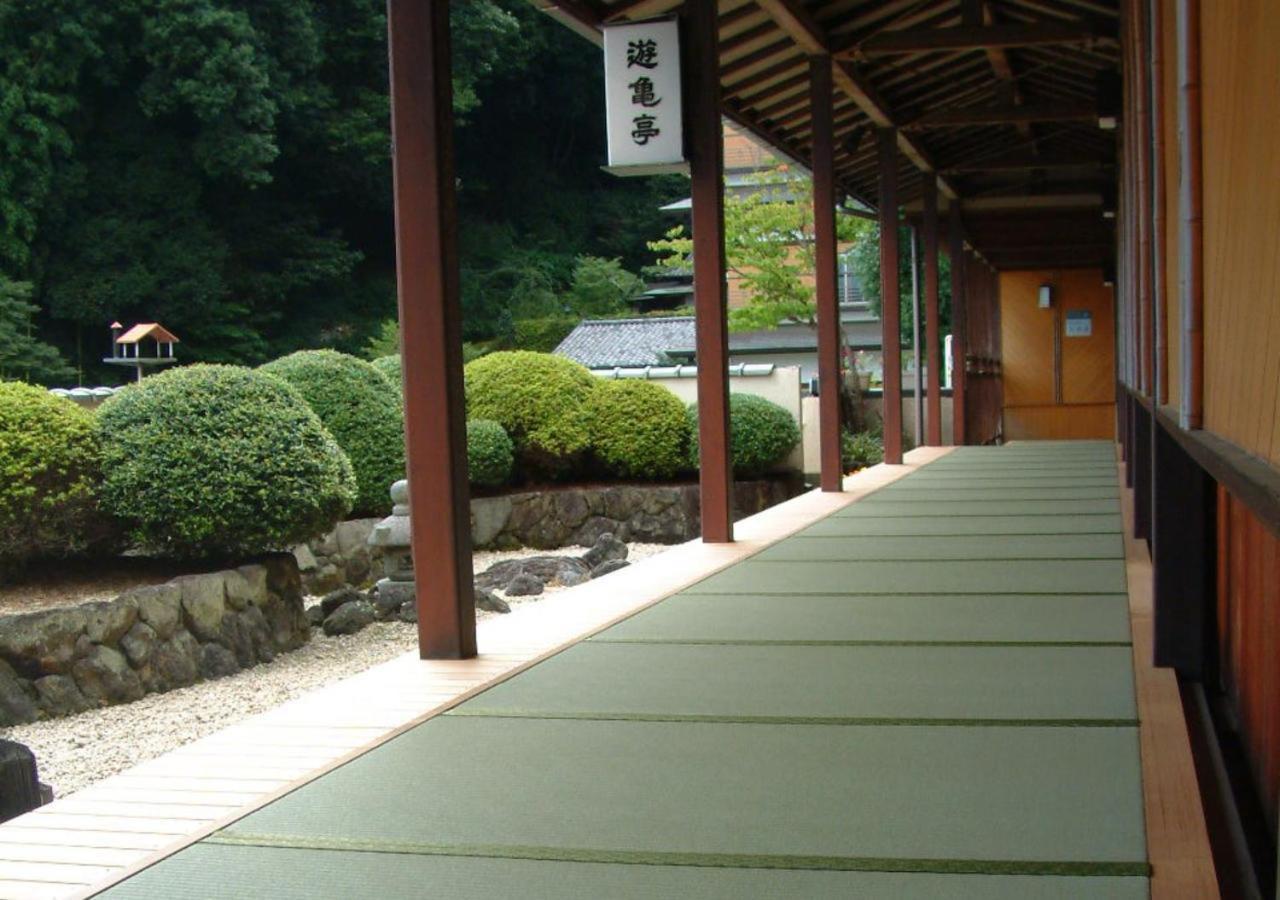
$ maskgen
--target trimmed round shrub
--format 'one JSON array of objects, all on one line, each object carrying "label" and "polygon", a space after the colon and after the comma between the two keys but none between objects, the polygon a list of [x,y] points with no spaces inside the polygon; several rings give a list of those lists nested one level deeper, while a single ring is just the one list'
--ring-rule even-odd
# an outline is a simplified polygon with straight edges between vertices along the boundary
[{"label": "trimmed round shrub", "polygon": [[387,515],[391,508],[389,489],[394,482],[405,477],[404,423],[401,399],[397,390],[370,364],[353,356],[330,350],[299,351],[264,365],[258,370],[280,378],[295,388],[315,413],[350,460],[356,477],[357,496],[352,512],[358,516]]},{"label": "trimmed round shrub", "polygon": [[239,366],[198,365],[169,370],[117,394],[104,404],[97,415],[103,450],[103,505],[131,525],[135,539],[147,548],[182,557],[244,555],[287,548],[328,532],[350,509],[355,496],[355,482],[349,460],[299,394],[281,380]]},{"label": "trimmed round shrub", "polygon": [[663,479],[672,477],[682,468],[686,455],[690,431],[683,403],[668,389],[651,381],[629,380],[600,381],[588,402],[592,448],[599,459],[612,473],[624,478],[647,479]]},{"label": "trimmed round shrub", "polygon": [[495,487],[505,484],[511,478],[514,462],[514,446],[510,438],[499,423],[489,420],[469,420],[467,424],[467,451],[469,479],[472,484],[488,487]]},{"label": "trimmed round shrub", "polygon": [[402,377],[401,358],[399,354],[394,354],[374,359],[370,364],[380,373],[398,390],[402,390]]},{"label": "trimmed round shrub", "polygon": [[34,557],[66,557],[101,548],[119,534],[108,517],[100,512],[95,490],[101,476],[101,452],[93,414],[68,400],[50,394],[46,389],[14,381],[0,383],[0,578],[21,568],[25,561]]},{"label": "trimmed round shrub", "polygon": [[855,433],[846,430],[842,432],[841,443],[843,465],[846,471],[862,469],[883,462],[883,441],[879,432],[867,430]]},{"label": "trimmed round shrub", "polygon": [[496,421],[506,430],[514,443],[517,462],[523,473],[535,476],[562,477],[570,473],[589,447],[590,433],[587,403],[599,381],[584,367],[563,357],[528,351],[494,352],[468,363],[464,368],[468,417]]},{"label": "trimmed round shrub", "polygon": [[[799,427],[792,416],[781,406],[756,395],[732,393],[730,397],[730,447],[734,474],[740,477],[755,477],[765,473],[779,464],[800,441]],[[697,404],[689,406],[687,415],[691,430],[690,463],[695,469],[699,464],[699,455],[697,421]]]}]

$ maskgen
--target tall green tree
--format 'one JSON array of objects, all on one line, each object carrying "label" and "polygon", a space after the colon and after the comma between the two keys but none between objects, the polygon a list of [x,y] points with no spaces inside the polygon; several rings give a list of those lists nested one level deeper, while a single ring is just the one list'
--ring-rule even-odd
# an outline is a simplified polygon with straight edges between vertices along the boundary
[{"label": "tall green tree", "polygon": [[[871,223],[851,249],[852,263],[855,276],[870,307],[877,316],[882,315],[881,269],[880,264],[880,230],[878,224]],[[899,303],[900,333],[904,342],[910,341],[912,308],[911,235],[910,229],[904,226],[899,228]],[[951,285],[949,260],[946,254],[939,253],[939,317],[941,334],[949,333],[951,318]],[[923,261],[919,260],[920,270],[918,275],[921,294],[922,341],[924,309],[923,289]]]},{"label": "tall green tree", "polygon": [[[726,265],[738,277],[749,298],[745,306],[729,310],[729,325],[732,330],[771,329],[788,320],[816,325],[816,306],[813,276],[816,268],[815,257],[812,180],[784,165],[753,175],[750,189],[727,192],[724,206]],[[647,245],[660,255],[660,264],[670,268],[691,270],[693,265],[692,240],[681,224],[667,232],[666,236]],[[843,242],[857,240],[869,223],[850,216],[836,215],[837,239]]]},{"label": "tall green tree", "polygon": [[17,380],[39,382],[48,382],[68,379],[74,376],[74,371],[66,362],[56,348],[38,338],[33,318],[38,308],[28,300],[31,292],[31,284],[11,282],[0,275],[0,380]]}]

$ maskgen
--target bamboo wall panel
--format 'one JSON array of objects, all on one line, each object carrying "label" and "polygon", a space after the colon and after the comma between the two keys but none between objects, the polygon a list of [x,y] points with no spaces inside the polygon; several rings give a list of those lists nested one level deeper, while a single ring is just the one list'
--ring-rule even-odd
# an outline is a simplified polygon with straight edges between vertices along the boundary
[{"label": "bamboo wall panel", "polygon": [[[1109,439],[1114,437],[1115,355],[1113,291],[1103,283],[1101,270],[1009,270],[999,274],[1000,318],[1004,390],[1003,412],[1005,436],[1010,439]],[[1068,310],[1087,310],[1091,313],[1092,334],[1086,338],[1065,336],[1065,315]],[[1053,305],[1047,309],[1038,308],[1038,288],[1046,283],[1053,288]],[[1055,371],[1055,331],[1060,337],[1060,374]],[[1061,379],[1060,403],[1056,382]]]},{"label": "bamboo wall panel", "polygon": [[1277,823],[1277,797],[1280,790],[1280,540],[1255,518],[1246,505],[1220,486],[1218,497],[1218,598],[1219,686],[1233,708],[1259,796],[1274,834]]},{"label": "bamboo wall panel", "polygon": [[1273,0],[1218,0],[1202,14],[1203,210],[1205,336],[1204,340],[1205,428],[1255,454],[1280,466],[1280,166],[1280,53],[1280,19]]},{"label": "bamboo wall panel", "polygon": [[1176,59],[1176,15],[1175,0],[1160,0],[1162,7],[1162,46],[1164,62],[1160,101],[1162,105],[1165,177],[1163,186],[1165,210],[1165,229],[1163,237],[1165,257],[1163,288],[1164,315],[1162,323],[1166,335],[1168,383],[1168,404],[1176,409],[1180,403],[1181,387],[1180,381],[1181,319],[1179,304],[1179,188],[1180,170],[1179,166],[1177,110],[1178,90]]}]

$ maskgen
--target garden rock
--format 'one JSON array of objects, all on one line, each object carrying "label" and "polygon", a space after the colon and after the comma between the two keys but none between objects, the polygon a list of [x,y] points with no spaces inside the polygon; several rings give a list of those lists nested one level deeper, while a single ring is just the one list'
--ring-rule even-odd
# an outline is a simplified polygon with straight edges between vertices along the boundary
[{"label": "garden rock", "polygon": [[393,592],[377,591],[372,602],[376,618],[380,621],[386,621],[396,616],[404,602],[403,598]]},{"label": "garden rock", "polygon": [[366,600],[361,599],[356,601],[348,602],[337,609],[326,618],[323,624],[324,633],[330,636],[354,634],[371,624],[376,618],[373,605]]},{"label": "garden rock", "polygon": [[316,628],[321,627],[326,616],[322,608],[318,603],[307,608],[305,612],[308,623],[311,627]]},{"label": "garden rock", "polygon": [[596,566],[592,571],[591,576],[593,579],[602,577],[630,565],[629,561],[622,559],[609,559]]},{"label": "garden rock", "polygon": [[326,618],[345,604],[359,601],[368,600],[367,596],[362,592],[349,587],[345,587],[326,594],[320,601],[320,606]]},{"label": "garden rock", "polygon": [[234,653],[226,648],[216,644],[206,644],[201,647],[200,675],[207,679],[214,679],[233,675],[240,671],[240,666]]},{"label": "garden rock", "polygon": [[153,652],[150,665],[151,677],[149,687],[153,690],[163,691],[185,686],[195,682],[199,674],[199,663],[200,645],[189,632],[183,630],[174,635],[170,640],[158,644]]},{"label": "garden rock", "polygon": [[504,592],[509,596],[534,596],[542,594],[546,588],[544,582],[532,574],[517,574],[506,586]]},{"label": "garden rock", "polygon": [[85,633],[91,642],[101,644],[115,644],[129,631],[138,617],[137,603],[127,599],[123,601],[90,603],[82,607],[86,617]]},{"label": "garden rock", "polygon": [[72,668],[76,684],[84,696],[89,700],[102,705],[137,700],[143,696],[144,690],[140,679],[130,667],[124,655],[115,649],[102,645],[93,647],[87,656],[77,661]]},{"label": "garden rock", "polygon": [[181,587],[183,608],[188,628],[197,639],[203,642],[216,641],[220,635],[222,620],[226,610],[225,595],[225,580],[222,572],[211,575],[188,576],[177,579]]},{"label": "garden rock", "polygon": [[138,668],[145,665],[150,659],[156,643],[157,633],[153,628],[144,622],[137,622],[120,641],[120,646],[124,651],[131,664]]},{"label": "garden rock", "polygon": [[8,664],[0,662],[0,725],[5,727],[34,721],[39,716],[39,710],[29,693],[27,687]]},{"label": "garden rock", "polygon": [[76,656],[76,645],[85,628],[85,614],[82,608],[41,611],[0,618],[0,657],[12,664],[18,673],[28,678],[35,678],[45,674],[66,674]]},{"label": "garden rock", "polygon": [[404,603],[401,607],[397,616],[401,622],[415,624],[418,622],[418,616],[416,604],[410,603]]},{"label": "garden rock", "polygon": [[504,589],[516,576],[531,575],[544,584],[554,582],[564,585],[578,584],[589,577],[590,567],[579,559],[565,556],[536,556],[523,559],[505,560],[494,564],[476,578],[476,584],[483,590]]},{"label": "garden rock", "polygon": [[595,541],[593,545],[581,558],[588,568],[594,571],[601,563],[612,560],[624,560],[628,556],[629,550],[626,544],[617,538],[611,533],[606,532],[600,535]]},{"label": "garden rock", "polygon": [[505,614],[510,612],[510,606],[498,596],[491,592],[481,590],[476,592],[475,599],[476,607],[481,610]]},{"label": "garden rock", "polygon": [[62,675],[51,675],[35,680],[34,686],[39,698],[40,708],[49,716],[62,716],[71,715],[88,710],[94,705],[85,697],[71,677]]},{"label": "garden rock", "polygon": [[177,632],[181,622],[181,588],[174,583],[136,589],[128,594],[136,600],[141,620],[154,629],[159,639],[168,640]]}]

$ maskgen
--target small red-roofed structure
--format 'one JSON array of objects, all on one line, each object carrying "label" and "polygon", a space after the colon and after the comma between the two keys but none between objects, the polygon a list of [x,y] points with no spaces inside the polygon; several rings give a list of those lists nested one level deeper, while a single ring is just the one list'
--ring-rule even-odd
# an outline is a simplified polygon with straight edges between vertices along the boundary
[{"label": "small red-roofed structure", "polygon": [[[159,323],[138,323],[121,334],[123,327],[117,320],[111,324],[112,340],[112,355],[103,359],[108,364],[133,366],[136,370],[138,382],[142,380],[144,368],[149,365],[166,365],[176,362],[175,345],[180,342],[179,338]],[[155,356],[143,355],[144,342],[149,340],[155,341]]]}]

